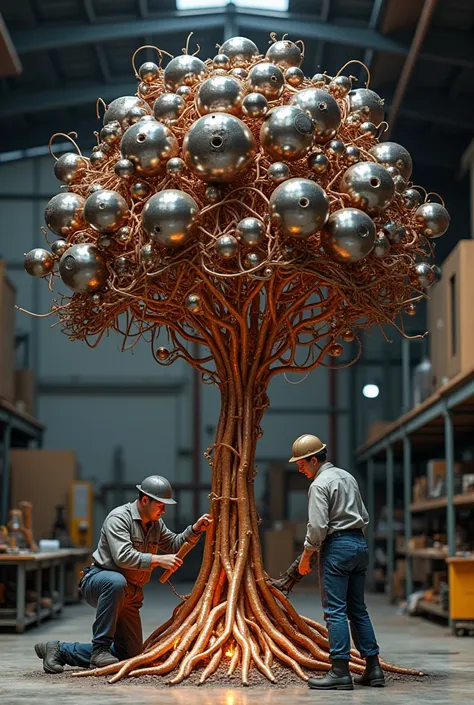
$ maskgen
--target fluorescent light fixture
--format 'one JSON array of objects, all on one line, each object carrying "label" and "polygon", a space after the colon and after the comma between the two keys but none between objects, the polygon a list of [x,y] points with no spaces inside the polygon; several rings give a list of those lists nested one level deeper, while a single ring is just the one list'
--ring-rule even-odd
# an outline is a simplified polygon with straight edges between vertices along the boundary
[{"label": "fluorescent light fixture", "polygon": [[378,397],[380,391],[378,385],[371,383],[364,385],[363,390],[362,388],[362,393],[364,397],[371,399]]},{"label": "fluorescent light fixture", "polygon": [[[251,9],[288,12],[289,0],[231,0],[235,5],[244,9]],[[176,0],[176,4],[177,10],[195,10],[217,8],[225,7],[229,2],[229,0]]]}]

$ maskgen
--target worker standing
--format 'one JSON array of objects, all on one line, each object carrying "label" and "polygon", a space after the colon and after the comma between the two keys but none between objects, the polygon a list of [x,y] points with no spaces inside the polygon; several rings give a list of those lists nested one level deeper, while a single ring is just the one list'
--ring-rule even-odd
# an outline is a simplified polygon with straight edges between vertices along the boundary
[{"label": "worker standing", "polygon": [[[182,565],[182,559],[175,554],[185,542],[196,543],[213,520],[209,514],[205,514],[179,534],[175,534],[168,529],[161,518],[166,510],[166,506],[176,504],[172,496],[172,486],[166,478],[155,475],[146,478],[137,487],[139,494],[137,501],[116,508],[107,516],[103,524],[97,549],[93,554],[93,564],[83,570],[84,575],[80,583],[80,589],[86,601],[97,610],[92,629],[93,634],[92,643],[51,641],[35,644],[36,655],[43,660],[43,667],[46,673],[61,673],[65,665],[96,668],[103,667],[140,654],[143,647],[142,629],[140,611],[143,601],[143,585],[149,581],[154,568],[160,567],[173,572]],[[159,550],[165,552],[157,556]]]}]

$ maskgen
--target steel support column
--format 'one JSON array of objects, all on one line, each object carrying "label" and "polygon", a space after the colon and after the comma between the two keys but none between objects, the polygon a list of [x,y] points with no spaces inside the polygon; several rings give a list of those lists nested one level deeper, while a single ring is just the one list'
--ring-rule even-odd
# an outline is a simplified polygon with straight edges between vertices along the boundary
[{"label": "steel support column", "polygon": [[412,465],[411,442],[409,436],[405,435],[403,442],[403,465],[404,487],[404,523],[406,558],[405,593],[407,598],[413,591],[412,564],[412,560],[408,553],[408,545],[412,535],[412,516],[410,508],[412,491]]},{"label": "steel support column", "polygon": [[387,444],[386,451],[386,500],[387,522],[387,569],[386,573],[387,589],[387,594],[391,600],[392,595],[392,580],[394,564],[394,533],[393,522],[394,500],[394,457],[393,446]]},{"label": "steel support column", "polygon": [[446,471],[447,518],[447,536],[449,556],[455,556],[455,509],[453,504],[454,488],[454,439],[452,414],[447,408],[444,412],[445,451]]},{"label": "steel support column", "polygon": [[375,486],[374,488],[375,463],[373,458],[369,458],[367,462],[367,507],[370,521],[367,530],[367,539],[369,555],[368,583],[371,590],[375,590],[375,504]]},{"label": "steel support column", "polygon": [[407,338],[402,338],[402,413],[405,413],[409,411],[411,407],[410,390],[410,342]]},{"label": "steel support column", "polygon": [[3,440],[1,460],[1,467],[2,475],[0,503],[0,525],[6,525],[8,520],[9,501],[10,481],[9,452],[11,441],[11,424],[7,423],[4,427],[3,432]]}]

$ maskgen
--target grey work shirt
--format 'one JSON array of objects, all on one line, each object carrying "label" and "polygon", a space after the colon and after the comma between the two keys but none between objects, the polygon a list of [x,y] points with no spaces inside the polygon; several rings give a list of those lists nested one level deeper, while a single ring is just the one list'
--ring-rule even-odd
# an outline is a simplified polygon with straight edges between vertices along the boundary
[{"label": "grey work shirt", "polygon": [[112,510],[106,518],[103,524],[97,549],[93,554],[94,563],[104,569],[117,571],[123,574],[129,583],[140,586],[146,584],[150,579],[152,571],[151,565],[152,555],[156,555],[160,551],[167,553],[176,553],[185,541],[195,543],[199,540],[200,534],[196,534],[190,525],[181,534],[175,534],[167,528],[163,520],[150,523],[146,531],[136,501],[118,507]]},{"label": "grey work shirt", "polygon": [[309,551],[313,552],[318,550],[327,536],[337,531],[352,529],[365,529],[369,522],[369,516],[361,497],[357,481],[349,472],[334,466],[331,462],[326,462],[320,468],[309,489],[309,521],[304,546]]}]

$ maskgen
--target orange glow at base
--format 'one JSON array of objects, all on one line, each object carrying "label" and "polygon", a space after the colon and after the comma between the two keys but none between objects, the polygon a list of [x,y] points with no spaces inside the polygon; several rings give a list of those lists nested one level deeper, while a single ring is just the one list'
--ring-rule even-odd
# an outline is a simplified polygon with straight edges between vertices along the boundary
[{"label": "orange glow at base", "polygon": [[231,658],[233,657],[234,653],[235,650],[233,645],[232,645],[226,650],[225,655],[226,657]]}]

